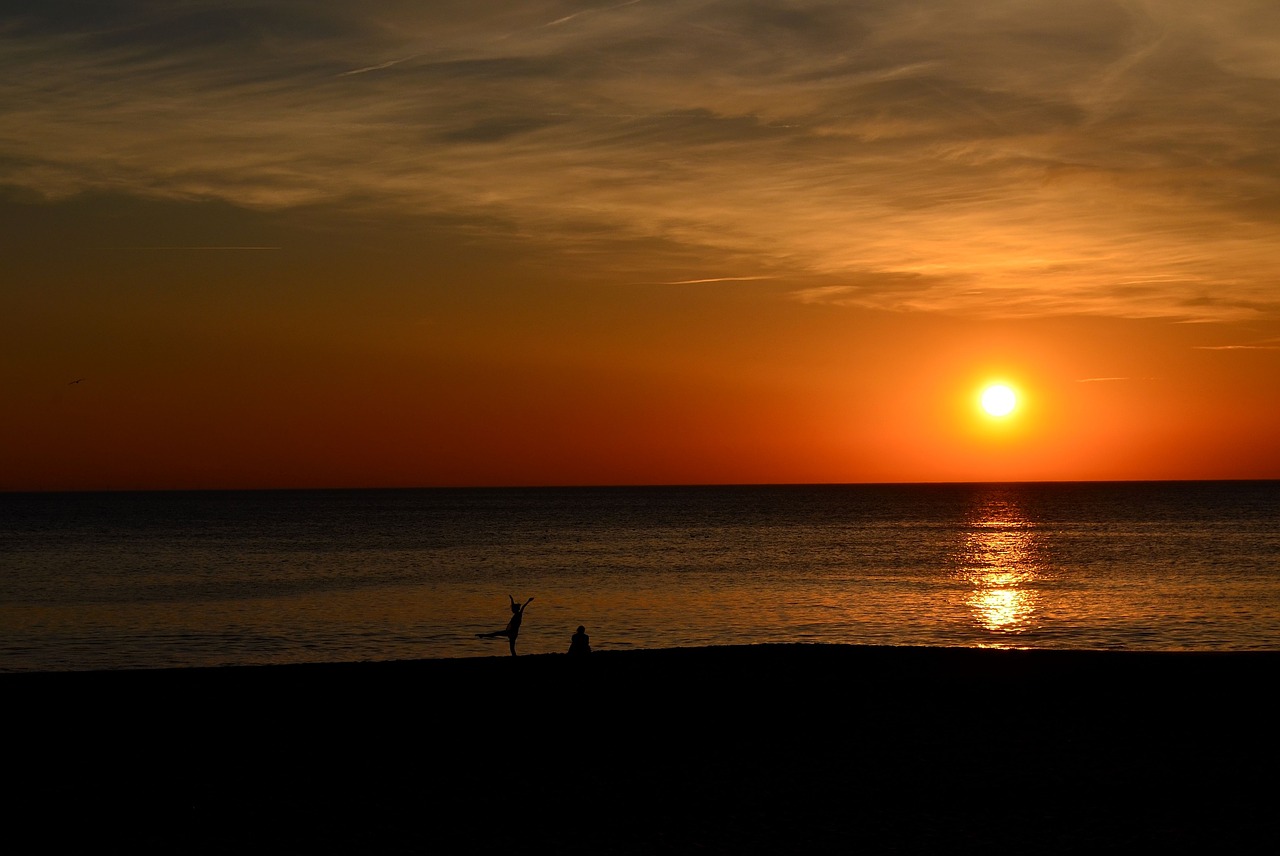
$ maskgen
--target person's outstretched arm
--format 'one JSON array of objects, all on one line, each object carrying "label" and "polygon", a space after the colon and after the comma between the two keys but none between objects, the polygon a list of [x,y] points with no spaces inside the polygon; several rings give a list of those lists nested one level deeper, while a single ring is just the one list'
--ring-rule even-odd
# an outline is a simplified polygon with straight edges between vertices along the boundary
[{"label": "person's outstretched arm", "polygon": [[522,613],[524,610],[528,605],[535,598],[531,596],[532,597],[528,598],[521,608]]}]

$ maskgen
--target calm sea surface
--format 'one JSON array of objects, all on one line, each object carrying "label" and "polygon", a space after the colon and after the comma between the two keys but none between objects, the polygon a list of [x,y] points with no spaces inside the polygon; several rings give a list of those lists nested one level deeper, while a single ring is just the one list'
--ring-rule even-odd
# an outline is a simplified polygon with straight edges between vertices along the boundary
[{"label": "calm sea surface", "polygon": [[597,650],[795,641],[895,645],[1161,650],[1280,650],[1280,481],[925,485],[0,494],[0,672],[507,656],[505,640],[480,640],[475,634],[506,625],[509,597],[531,598],[518,646],[521,653],[564,652],[577,625],[585,625]]}]

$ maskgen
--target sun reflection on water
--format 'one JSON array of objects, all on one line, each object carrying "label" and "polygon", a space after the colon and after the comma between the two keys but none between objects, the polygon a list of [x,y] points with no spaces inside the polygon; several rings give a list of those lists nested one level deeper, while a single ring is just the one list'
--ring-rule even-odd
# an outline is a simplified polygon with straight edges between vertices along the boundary
[{"label": "sun reflection on water", "polygon": [[[982,629],[1000,637],[1015,636],[1033,630],[1037,622],[1038,586],[1045,574],[1036,524],[1025,515],[1014,498],[1002,495],[987,498],[976,508],[966,526],[960,554],[959,574],[968,588],[966,603],[973,621]],[[1011,639],[992,639],[990,645],[1010,644]]]}]

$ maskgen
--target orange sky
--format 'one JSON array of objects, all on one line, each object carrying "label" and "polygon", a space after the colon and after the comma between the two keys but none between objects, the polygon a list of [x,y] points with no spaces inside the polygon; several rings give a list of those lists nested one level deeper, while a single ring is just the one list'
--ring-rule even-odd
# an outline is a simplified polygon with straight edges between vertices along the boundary
[{"label": "orange sky", "polygon": [[[637,1],[593,3],[277,3],[19,5],[0,35],[0,258],[0,395],[0,490],[275,487],[1220,478],[1280,478],[1280,10],[1244,0],[863,3]],[[981,416],[977,395],[994,378],[1019,390],[1020,408],[1000,422]]]}]

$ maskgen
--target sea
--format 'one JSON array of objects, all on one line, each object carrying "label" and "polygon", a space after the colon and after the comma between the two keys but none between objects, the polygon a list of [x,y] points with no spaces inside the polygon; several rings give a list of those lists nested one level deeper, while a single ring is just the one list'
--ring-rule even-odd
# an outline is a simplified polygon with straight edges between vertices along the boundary
[{"label": "sea", "polygon": [[1205,481],[320,490],[0,494],[0,672],[51,672],[510,656],[506,640],[477,636],[506,626],[512,601],[528,603],[517,643],[517,654],[565,653],[576,628],[584,627],[595,651],[780,643],[1147,651],[1280,651],[1280,481]]}]

